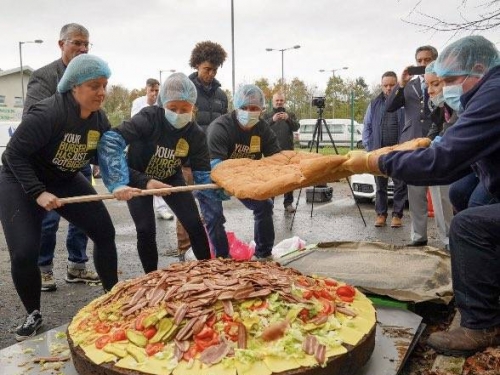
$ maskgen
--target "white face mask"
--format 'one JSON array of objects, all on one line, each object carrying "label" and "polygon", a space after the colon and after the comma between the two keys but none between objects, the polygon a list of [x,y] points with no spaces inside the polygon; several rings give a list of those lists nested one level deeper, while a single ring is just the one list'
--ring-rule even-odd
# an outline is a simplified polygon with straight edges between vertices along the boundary
[{"label": "white face mask", "polygon": [[436,108],[443,105],[445,101],[443,93],[444,92],[440,92],[439,94],[431,98],[430,99]]},{"label": "white face mask", "polygon": [[192,121],[192,112],[185,113],[181,114],[177,114],[177,113],[165,108],[165,116],[168,122],[177,129],[180,129],[184,127],[190,122]]},{"label": "white face mask", "polygon": [[259,121],[261,112],[259,111],[246,111],[241,109],[237,109],[237,117],[238,121],[243,127],[247,128],[251,128],[256,125]]}]

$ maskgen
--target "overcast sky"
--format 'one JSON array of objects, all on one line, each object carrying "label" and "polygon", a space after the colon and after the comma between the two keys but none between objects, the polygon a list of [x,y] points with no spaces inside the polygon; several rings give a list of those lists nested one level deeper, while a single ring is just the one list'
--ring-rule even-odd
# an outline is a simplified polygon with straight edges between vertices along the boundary
[{"label": "overcast sky", "polygon": [[[468,0],[464,9],[461,0],[234,0],[236,85],[251,82],[261,77],[267,77],[272,83],[281,77],[281,51],[266,52],[266,48],[287,48],[298,44],[302,48],[284,52],[284,71],[286,80],[298,77],[307,84],[318,87],[318,92],[324,89],[331,73],[319,73],[320,69],[330,70],[347,66],[349,70],[343,70],[336,73],[345,78],[364,77],[369,86],[376,85],[385,70],[394,70],[398,73],[413,61],[415,47],[432,43],[439,51],[451,41],[468,34],[435,33],[404,22],[403,20],[427,22],[417,11],[452,20],[458,20],[461,12],[471,18],[481,10],[476,6],[488,0]],[[90,53],[98,55],[108,62],[112,71],[111,84],[120,84],[130,89],[143,87],[148,77],[159,77],[159,70],[174,69],[188,74],[192,72],[188,63],[190,53],[197,41],[210,40],[220,43],[228,53],[228,59],[217,75],[224,88],[230,90],[232,85],[231,36],[231,0],[98,0],[71,1],[65,0],[2,0],[0,9],[0,69],[4,70],[19,67],[19,41],[42,39],[44,44],[24,44],[22,48],[23,64],[37,69],[61,56],[57,43],[61,25],[72,22],[80,23],[89,29],[93,47]],[[500,45],[500,34],[498,29],[480,34]]]}]

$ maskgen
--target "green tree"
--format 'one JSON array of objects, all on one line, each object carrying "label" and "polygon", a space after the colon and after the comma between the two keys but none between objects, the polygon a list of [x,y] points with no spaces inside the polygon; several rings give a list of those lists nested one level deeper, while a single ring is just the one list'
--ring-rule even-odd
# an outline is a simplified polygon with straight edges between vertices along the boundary
[{"label": "green tree", "polygon": [[131,99],[130,91],[124,87],[120,85],[114,85],[109,88],[108,87],[106,99],[104,103],[103,108],[107,115],[110,122],[113,127],[119,125],[122,121],[130,118],[131,104],[132,100]]},{"label": "green tree", "polygon": [[293,112],[301,119],[303,113],[307,113],[309,108],[308,89],[306,85],[303,81],[296,77],[289,83],[288,91],[286,97],[287,105],[289,109]]}]

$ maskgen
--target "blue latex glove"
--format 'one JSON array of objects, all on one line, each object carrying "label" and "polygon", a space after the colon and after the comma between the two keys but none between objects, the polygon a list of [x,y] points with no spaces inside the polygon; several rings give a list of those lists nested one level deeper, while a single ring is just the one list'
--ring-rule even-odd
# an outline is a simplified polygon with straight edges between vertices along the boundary
[{"label": "blue latex glove", "polygon": [[[208,199],[221,201],[230,199],[230,197],[226,195],[223,189],[209,189],[205,190],[199,190],[195,192],[195,197],[199,198],[200,195]],[[209,184],[213,183],[210,177],[210,171],[193,171],[193,177],[195,184]]]},{"label": "blue latex glove", "polygon": [[441,142],[442,137],[440,136],[436,136],[432,141],[431,143],[431,147],[435,146],[436,144]]}]

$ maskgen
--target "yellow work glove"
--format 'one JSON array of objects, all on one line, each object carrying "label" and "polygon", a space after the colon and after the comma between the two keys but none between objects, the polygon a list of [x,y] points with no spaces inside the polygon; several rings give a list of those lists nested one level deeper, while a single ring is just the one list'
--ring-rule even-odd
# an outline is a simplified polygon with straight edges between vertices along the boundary
[{"label": "yellow work glove", "polygon": [[371,153],[367,153],[366,151],[351,151],[346,155],[349,158],[342,165],[342,169],[349,171],[353,174],[371,173],[377,175],[382,175],[378,167],[378,156]]}]

